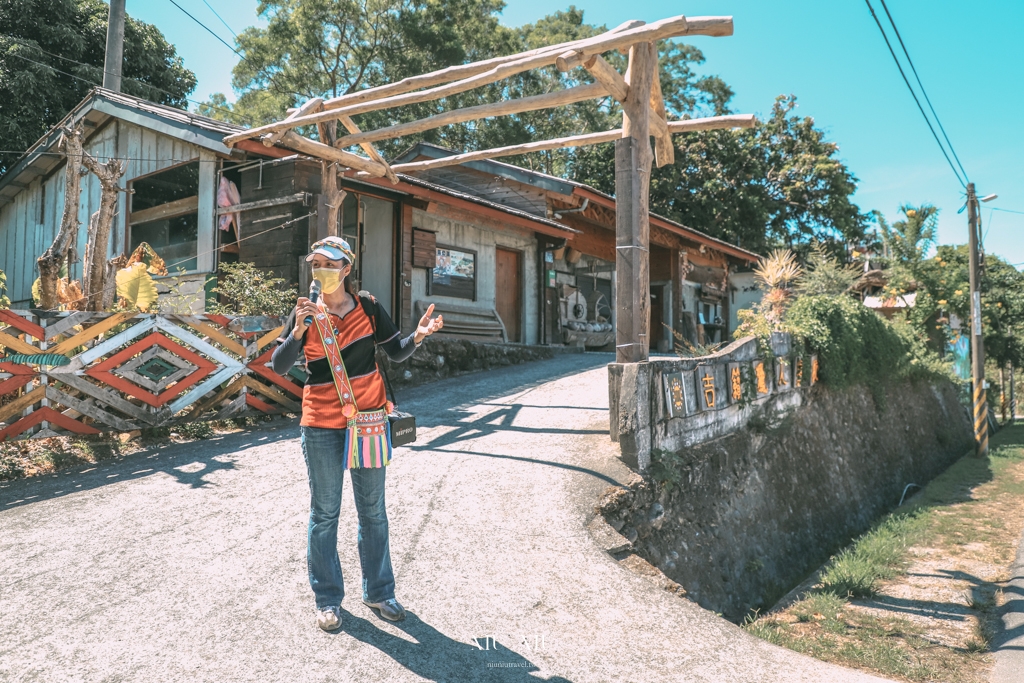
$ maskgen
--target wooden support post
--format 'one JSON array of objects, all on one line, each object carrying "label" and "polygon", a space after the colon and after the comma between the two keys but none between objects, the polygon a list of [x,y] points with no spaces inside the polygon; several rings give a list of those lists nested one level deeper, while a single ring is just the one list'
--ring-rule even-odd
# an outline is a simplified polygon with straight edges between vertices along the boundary
[{"label": "wooden support post", "polygon": [[[649,353],[650,297],[649,262],[649,190],[652,155],[649,138],[650,130],[650,96],[628,97],[623,106],[623,137],[616,141],[615,158],[616,202],[616,362],[632,363],[646,361]],[[629,68],[625,79],[632,92],[647,94],[651,92],[658,57],[654,44],[646,42],[633,45],[630,50]]]},{"label": "wooden support post", "polygon": [[[113,271],[107,260],[108,244],[118,197],[119,181],[126,171],[126,162],[116,159],[110,159],[102,165],[88,154],[83,152],[82,163],[98,177],[101,187],[100,207],[92,215],[89,223],[83,277],[83,288],[86,299],[85,310],[92,311],[103,311],[106,303],[113,301],[113,285],[108,280],[108,275]],[[111,287],[110,295],[106,292]]]},{"label": "wooden support post", "polygon": [[82,157],[83,159],[82,131],[80,127],[63,128],[59,149],[66,154],[64,204],[62,218],[59,230],[53,242],[43,255],[38,258],[37,263],[40,274],[40,307],[49,310],[58,306],[57,283],[62,265],[66,258],[69,248],[77,238],[80,223],[78,219]]},{"label": "wooden support post", "polygon": [[651,127],[655,140],[655,154],[656,164],[659,168],[674,163],[674,146],[668,126],[667,114],[660,84],[660,77],[656,67],[650,95],[651,114]]}]

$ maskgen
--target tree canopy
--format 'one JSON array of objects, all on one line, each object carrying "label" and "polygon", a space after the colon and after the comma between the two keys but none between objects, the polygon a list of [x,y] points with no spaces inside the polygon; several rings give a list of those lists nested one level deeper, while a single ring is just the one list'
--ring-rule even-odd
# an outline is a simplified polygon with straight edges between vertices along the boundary
[{"label": "tree canopy", "polygon": [[[25,150],[77,105],[91,88],[102,83],[108,13],[108,5],[101,0],[0,0],[0,136],[7,150]],[[123,92],[175,107],[186,108],[186,96],[195,88],[196,78],[183,64],[175,49],[155,26],[133,19],[126,18],[122,84]],[[18,158],[18,154],[0,153],[0,174]]]},{"label": "tree canopy", "polygon": [[[238,44],[247,57],[233,69],[233,86],[239,98],[229,114],[224,94],[214,94],[202,113],[254,125],[284,118],[286,109],[310,97],[331,97],[452,65],[590,36],[608,29],[585,22],[583,11],[573,6],[514,29],[497,21],[504,4],[501,0],[264,0],[257,9],[268,20],[267,28],[251,27],[238,36]],[[851,200],[857,180],[839,157],[838,149],[809,118],[795,115],[796,97],[778,97],[764,123],[752,130],[706,132],[675,136],[676,164],[652,171],[651,210],[694,228],[759,252],[783,244],[804,252],[814,240],[834,245],[862,237],[867,218]],[[451,126],[377,144],[389,158],[420,139],[464,151],[613,129],[621,125],[621,108],[610,98],[574,104],[557,112],[537,111]],[[730,113],[731,89],[719,76],[698,74],[705,56],[693,45],[673,41],[659,45],[659,69],[669,118],[689,118]],[[590,74],[580,68],[564,74],[549,66],[443,100],[357,116],[355,121],[366,131],[471,104],[508,100],[591,82]],[[580,181],[614,193],[614,152],[611,145],[548,151],[506,159],[511,163]],[[623,72],[625,57],[614,52],[605,56]]]}]

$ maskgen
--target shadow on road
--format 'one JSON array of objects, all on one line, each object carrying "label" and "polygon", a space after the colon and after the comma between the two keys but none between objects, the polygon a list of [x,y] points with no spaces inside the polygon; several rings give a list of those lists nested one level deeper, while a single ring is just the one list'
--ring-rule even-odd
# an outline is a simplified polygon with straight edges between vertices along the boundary
[{"label": "shadow on road", "polygon": [[[406,620],[392,624],[412,637],[415,643],[382,630],[369,621],[343,609],[343,627],[337,634],[346,634],[381,651],[412,672],[426,679],[440,683],[499,680],[503,683],[537,683],[542,680],[554,683],[572,683],[559,675],[543,680],[529,674],[540,669],[528,659],[511,649],[490,634],[468,635],[477,645],[461,642],[443,634],[411,612],[407,612]],[[544,641],[524,637],[522,649],[541,649]]]},{"label": "shadow on road", "polygon": [[203,488],[211,485],[206,477],[215,471],[235,469],[234,455],[251,446],[267,444],[296,437],[296,421],[276,422],[272,428],[254,429],[182,444],[163,444],[143,451],[85,466],[76,466],[53,474],[0,483],[0,510],[11,509],[19,506],[56,498],[73,493],[95,489],[110,484],[147,477],[157,473],[165,473],[175,478],[179,483],[194,488]]}]

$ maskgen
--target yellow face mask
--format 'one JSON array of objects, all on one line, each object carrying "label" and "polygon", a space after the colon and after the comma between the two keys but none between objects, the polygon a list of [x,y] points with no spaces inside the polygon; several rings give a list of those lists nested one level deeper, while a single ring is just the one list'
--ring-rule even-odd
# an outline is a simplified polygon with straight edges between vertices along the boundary
[{"label": "yellow face mask", "polygon": [[313,278],[320,281],[321,285],[321,291],[326,294],[334,293],[342,284],[341,272],[342,274],[342,269],[313,268],[312,273]]}]

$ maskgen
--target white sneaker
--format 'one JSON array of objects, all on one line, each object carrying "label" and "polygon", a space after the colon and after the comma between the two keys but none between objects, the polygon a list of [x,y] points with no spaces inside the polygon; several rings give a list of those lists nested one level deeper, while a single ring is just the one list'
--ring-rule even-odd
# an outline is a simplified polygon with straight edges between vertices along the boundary
[{"label": "white sneaker", "polygon": [[340,606],[338,607],[333,607],[319,608],[317,611],[317,624],[323,631],[333,631],[341,628],[341,621]]}]

